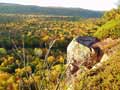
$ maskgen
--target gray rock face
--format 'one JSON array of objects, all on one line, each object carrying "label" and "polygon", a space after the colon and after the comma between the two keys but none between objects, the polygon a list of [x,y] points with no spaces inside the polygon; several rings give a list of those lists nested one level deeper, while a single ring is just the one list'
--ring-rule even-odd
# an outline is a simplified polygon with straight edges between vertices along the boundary
[{"label": "gray rock face", "polygon": [[[78,67],[79,69],[81,65],[82,65],[88,68],[91,68],[92,64],[94,64],[94,62],[98,60],[98,53],[99,55],[101,51],[97,48],[92,48],[92,45],[97,42],[99,41],[95,38],[93,37],[89,37],[85,36],[87,37],[80,37],[74,38],[68,46],[67,51],[67,63],[72,65],[76,67],[76,68]],[[77,69],[74,70],[76,71],[72,70],[71,69],[71,74],[74,74],[75,71],[76,73]]]},{"label": "gray rock face", "polygon": [[97,61],[101,59],[97,56],[101,56],[97,54],[101,54],[101,55],[103,54],[99,52],[102,52],[98,49],[92,48],[92,45],[97,42],[99,41],[96,38],[92,37],[76,37],[78,38],[74,38],[68,46],[67,51],[67,62],[68,66],[67,75],[68,81],[67,79],[69,89],[67,90],[74,90],[72,86],[70,85],[73,85],[73,82],[75,78],[77,75],[78,74],[82,72],[87,69],[91,68],[96,62],[99,62]]}]

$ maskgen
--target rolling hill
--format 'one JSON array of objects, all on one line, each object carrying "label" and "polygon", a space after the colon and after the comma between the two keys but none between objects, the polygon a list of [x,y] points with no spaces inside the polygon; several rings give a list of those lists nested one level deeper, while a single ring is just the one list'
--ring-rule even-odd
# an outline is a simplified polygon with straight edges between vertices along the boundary
[{"label": "rolling hill", "polygon": [[100,11],[95,11],[79,8],[71,8],[55,7],[44,7],[29,5],[22,5],[16,4],[4,3],[0,3],[0,13],[5,13],[12,14],[10,13],[15,14],[38,14],[47,15],[51,15],[66,16],[79,16],[83,18],[91,18],[91,17],[93,18],[100,17],[102,16],[104,12]]}]

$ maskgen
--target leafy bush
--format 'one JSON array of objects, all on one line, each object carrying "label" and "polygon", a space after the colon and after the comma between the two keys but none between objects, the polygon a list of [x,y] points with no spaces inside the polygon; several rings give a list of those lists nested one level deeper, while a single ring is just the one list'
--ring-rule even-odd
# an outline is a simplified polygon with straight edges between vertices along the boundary
[{"label": "leafy bush", "polygon": [[35,48],[34,51],[35,56],[41,57],[43,52],[40,48]]},{"label": "leafy bush", "polygon": [[118,18],[117,20],[113,20],[109,21],[105,24],[100,27],[94,35],[94,36],[99,38],[100,39],[108,38],[109,37],[116,38],[120,37],[120,21]]},{"label": "leafy bush", "polygon": [[7,52],[5,48],[0,48],[0,55],[8,54],[7,53]]}]

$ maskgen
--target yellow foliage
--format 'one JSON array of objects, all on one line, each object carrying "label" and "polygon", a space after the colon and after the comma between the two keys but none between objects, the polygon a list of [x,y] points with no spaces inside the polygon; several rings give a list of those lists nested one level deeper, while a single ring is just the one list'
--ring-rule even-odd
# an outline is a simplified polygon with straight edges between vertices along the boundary
[{"label": "yellow foliage", "polygon": [[15,78],[13,77],[15,76],[11,76],[7,81],[7,83],[10,83],[8,84],[13,83],[14,83]]},{"label": "yellow foliage", "polygon": [[32,32],[28,32],[27,36],[31,36],[32,34]]},{"label": "yellow foliage", "polygon": [[9,56],[8,59],[8,63],[11,64],[13,63],[14,59],[14,57],[13,56]]},{"label": "yellow foliage", "polygon": [[31,72],[32,70],[30,66],[26,66],[26,67],[19,69],[21,68],[17,68],[15,71],[17,75],[21,75],[26,72]]},{"label": "yellow foliage", "polygon": [[23,71],[27,72],[31,72],[32,70],[30,66],[25,66],[27,67],[23,68]]},{"label": "yellow foliage", "polygon": [[14,83],[13,84],[13,90],[18,90],[18,84]]},{"label": "yellow foliage", "polygon": [[19,66],[20,62],[19,60],[18,60],[16,60],[16,64],[18,64]]},{"label": "yellow foliage", "polygon": [[43,53],[42,49],[40,48],[35,48],[34,50],[34,54],[37,56],[41,57]]},{"label": "yellow foliage", "polygon": [[8,61],[13,60],[14,60],[14,57],[13,56],[9,56],[8,59]]},{"label": "yellow foliage", "polygon": [[22,70],[19,68],[18,67],[15,71],[17,75],[18,73],[18,75],[22,73]]},{"label": "yellow foliage", "polygon": [[53,56],[49,56],[47,59],[48,62],[51,63],[55,61],[55,57]]},{"label": "yellow foliage", "polygon": [[47,35],[42,38],[43,41],[47,41],[49,38],[49,36]]},{"label": "yellow foliage", "polygon": [[7,58],[3,58],[3,63],[2,61],[1,66],[6,66],[12,64],[14,61],[14,57],[12,56],[7,56]]},{"label": "yellow foliage", "polygon": [[0,72],[0,81],[3,80],[7,80],[10,76],[10,74],[6,73]]},{"label": "yellow foliage", "polygon": [[59,74],[56,70],[52,70],[50,76],[50,80],[52,81],[56,81],[59,75]]},{"label": "yellow foliage", "polygon": [[59,56],[58,60],[60,63],[64,63],[64,57],[63,56]]}]

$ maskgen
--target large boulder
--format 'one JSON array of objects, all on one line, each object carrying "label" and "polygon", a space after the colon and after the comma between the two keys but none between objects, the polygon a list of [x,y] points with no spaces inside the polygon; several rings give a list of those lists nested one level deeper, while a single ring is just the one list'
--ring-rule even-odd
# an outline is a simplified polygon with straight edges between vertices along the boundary
[{"label": "large boulder", "polygon": [[74,38],[68,46],[67,49],[67,62],[68,66],[67,71],[67,84],[69,88],[67,89],[70,90],[74,90],[74,84],[77,79],[77,76],[81,73],[87,70],[92,69],[98,68],[103,65],[101,64],[105,61],[108,60],[110,56],[114,54],[117,50],[116,50],[119,46],[119,45],[117,46],[118,43],[120,43],[120,39],[114,39],[114,40],[110,38],[108,38],[104,40],[100,41],[96,38],[94,37],[84,36],[82,37],[78,37]]},{"label": "large boulder", "polygon": [[72,81],[74,77],[78,75],[77,74],[82,72],[87,69],[90,69],[97,61],[98,63],[101,58],[103,54],[101,50],[98,47],[92,48],[92,45],[100,41],[98,39],[94,37],[85,36],[83,37],[78,37],[74,38],[68,46],[67,49],[67,62],[68,66],[67,73],[67,79],[68,79],[67,81],[69,86],[68,86],[70,90],[74,90],[73,89],[71,85],[73,84],[70,84],[74,81]]},{"label": "large boulder", "polygon": [[[101,58],[100,56],[102,55],[102,52],[99,47],[97,47],[93,48],[92,45],[100,41],[98,39],[94,37],[84,36],[85,37],[80,37],[74,38],[68,46],[67,49],[67,64],[69,64],[69,65],[74,67],[75,65],[76,69],[78,67],[79,69],[81,65],[82,67],[82,65],[88,68],[91,68],[94,63],[98,62]],[[71,72],[69,73],[74,74],[77,70],[73,68],[74,69],[69,71]]]}]

